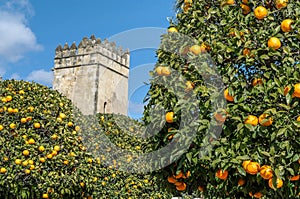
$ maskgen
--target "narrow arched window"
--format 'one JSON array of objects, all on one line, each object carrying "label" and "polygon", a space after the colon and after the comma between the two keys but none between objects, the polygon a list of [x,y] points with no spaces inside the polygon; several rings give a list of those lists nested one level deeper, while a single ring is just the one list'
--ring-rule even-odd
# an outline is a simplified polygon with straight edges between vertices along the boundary
[{"label": "narrow arched window", "polygon": [[105,115],[106,112],[106,108],[107,102],[104,102],[104,106],[103,109]]}]

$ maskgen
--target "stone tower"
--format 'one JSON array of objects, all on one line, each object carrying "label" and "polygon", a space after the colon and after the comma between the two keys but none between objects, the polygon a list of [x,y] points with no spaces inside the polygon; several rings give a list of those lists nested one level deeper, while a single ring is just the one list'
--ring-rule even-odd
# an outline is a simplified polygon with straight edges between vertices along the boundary
[{"label": "stone tower", "polygon": [[54,76],[53,89],[57,90],[68,98],[86,115],[98,113],[119,113],[127,116],[128,98],[128,82],[130,55],[128,49],[124,52],[121,47],[117,48],[115,43],[105,40],[102,42],[93,35],[90,38],[84,37],[78,46],[74,43],[69,47],[67,43],[62,47],[60,44],[55,50],[54,69],[53,67]]}]

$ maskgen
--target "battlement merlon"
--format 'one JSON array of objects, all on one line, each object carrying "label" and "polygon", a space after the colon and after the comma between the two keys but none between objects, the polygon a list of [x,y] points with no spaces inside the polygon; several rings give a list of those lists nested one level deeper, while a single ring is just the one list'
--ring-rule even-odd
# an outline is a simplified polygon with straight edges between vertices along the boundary
[{"label": "battlement merlon", "polygon": [[124,51],[121,46],[117,48],[116,44],[113,42],[108,42],[107,40],[101,41],[101,39],[96,39],[93,34],[90,38],[84,37],[77,47],[75,42],[70,46],[66,43],[63,47],[60,45],[56,48],[55,53],[55,63],[54,68],[58,68],[72,66],[88,65],[94,63],[97,56],[103,56],[109,59],[117,62],[121,65],[129,69],[130,57],[130,53],[128,49]]}]

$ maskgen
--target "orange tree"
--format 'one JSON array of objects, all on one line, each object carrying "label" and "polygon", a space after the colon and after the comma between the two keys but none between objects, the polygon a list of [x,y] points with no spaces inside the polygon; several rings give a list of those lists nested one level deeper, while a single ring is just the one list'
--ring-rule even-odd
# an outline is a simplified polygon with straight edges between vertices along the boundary
[{"label": "orange tree", "polygon": [[[149,101],[144,113],[144,123],[162,127],[156,136],[154,149],[164,147],[183,135],[180,124],[184,119],[182,110],[187,111],[186,107],[182,105],[182,101],[189,101],[192,96],[197,99],[198,119],[192,122],[198,124],[198,128],[195,132],[196,136],[180,158],[159,172],[172,192],[178,195],[182,193],[193,194],[201,194],[209,198],[299,198],[300,133],[300,111],[299,106],[300,90],[299,77],[300,61],[299,32],[300,2],[295,0],[181,0],[177,2],[177,11],[176,20],[172,20],[167,34],[162,36],[162,47],[157,51],[158,61],[156,66],[152,72],[151,86],[145,101]],[[212,80],[213,76],[206,78],[206,73],[199,73],[199,66],[203,68],[203,63],[197,66],[197,62],[192,60],[210,57],[216,68],[224,85],[220,84],[220,95],[224,95],[224,100],[218,103],[217,108],[214,107],[212,90],[207,79]],[[194,42],[184,42],[177,34],[184,35],[195,40]],[[184,76],[185,82],[180,83],[172,74]],[[182,88],[182,92],[173,92],[170,88],[175,86]],[[163,110],[166,117],[152,111],[156,109]],[[167,68],[170,72],[165,74],[160,72],[162,67]],[[208,146],[212,148],[202,153]],[[162,126],[161,119],[166,121]]]},{"label": "orange tree", "polygon": [[[147,145],[137,139],[130,139],[129,131],[138,133],[138,129],[129,128],[122,131],[115,122],[116,118],[121,123],[129,123],[131,119],[123,116],[103,115],[96,115],[96,117],[84,116],[74,107],[71,102],[59,93],[39,84],[12,80],[0,81],[0,183],[0,198],[7,199],[52,198],[123,198],[168,198],[172,197],[163,189],[157,185],[158,178],[152,178],[148,175],[135,175],[117,170],[117,162],[113,162],[112,165],[103,164],[105,156],[95,156],[96,152],[89,150],[86,140],[94,132],[103,133],[115,144],[121,148],[137,152],[146,150]],[[97,146],[98,142],[94,140],[94,150],[103,150]],[[91,122],[92,118],[96,121]]]}]

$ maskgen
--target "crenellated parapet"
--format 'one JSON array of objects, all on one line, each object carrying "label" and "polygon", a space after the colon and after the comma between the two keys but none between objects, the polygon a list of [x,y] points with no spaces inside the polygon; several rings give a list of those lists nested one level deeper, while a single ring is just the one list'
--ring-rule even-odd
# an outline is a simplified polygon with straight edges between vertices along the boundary
[{"label": "crenellated parapet", "polygon": [[60,45],[56,48],[55,53],[53,73],[54,72],[53,89],[57,90],[67,97],[81,110],[83,114],[108,113],[118,113],[126,115],[127,113],[128,101],[128,82],[130,55],[128,50],[124,51],[121,47],[117,47],[115,43],[99,39],[98,40],[93,34],[90,38],[84,37],[77,46],[75,42],[70,45],[67,42],[64,46]]},{"label": "crenellated parapet", "polygon": [[95,63],[97,58],[101,56],[105,56],[105,57],[118,63],[125,67],[129,68],[129,54],[130,54],[128,49],[124,51],[122,47],[117,47],[115,43],[107,40],[101,41],[101,38],[96,38],[93,34],[90,38],[84,37],[77,46],[75,41],[70,47],[67,42],[64,46],[58,45],[55,51],[55,63],[54,68],[67,67],[85,65],[87,65]]}]

